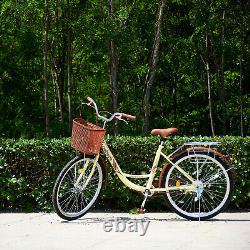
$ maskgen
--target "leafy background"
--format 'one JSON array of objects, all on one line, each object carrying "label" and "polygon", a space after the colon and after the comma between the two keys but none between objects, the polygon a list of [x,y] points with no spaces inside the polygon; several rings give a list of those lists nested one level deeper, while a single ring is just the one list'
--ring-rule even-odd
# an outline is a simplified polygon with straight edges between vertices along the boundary
[{"label": "leafy background", "polygon": [[[43,138],[46,134],[44,117],[46,110],[44,103],[45,86],[44,71],[44,56],[48,56],[48,95],[49,137],[54,138],[70,136],[69,122],[68,95],[71,95],[72,117],[79,115],[79,106],[86,96],[91,96],[96,100],[101,110],[112,110],[110,78],[110,51],[109,44],[111,39],[117,46],[118,76],[117,84],[118,104],[118,111],[134,114],[138,117],[138,121],[130,126],[119,129],[118,133],[125,135],[141,135],[143,124],[143,99],[145,91],[145,82],[153,47],[157,14],[160,1],[144,0],[114,0],[115,14],[111,17],[109,13],[109,1],[97,0],[55,0],[1,0],[0,5],[0,22],[1,26],[0,41],[0,136],[7,138]],[[214,1],[186,0],[169,0],[166,5],[162,26],[160,50],[156,74],[150,100],[150,128],[175,126],[181,129],[183,135],[211,135],[208,102],[208,94],[206,70],[200,56],[208,57],[211,69],[211,92],[213,103],[212,107],[216,135],[241,135],[241,117],[243,124],[243,135],[249,135],[249,83],[250,71],[249,63],[250,49],[249,22],[250,18],[249,1],[241,0],[218,0]],[[45,54],[45,32],[46,18],[48,18],[48,50]],[[209,33],[210,49],[205,56],[206,47],[205,32]],[[72,85],[70,94],[68,87],[68,73],[71,73]],[[72,70],[68,70],[67,58],[70,54]],[[223,100],[223,82],[221,77],[223,67],[225,102]],[[59,95],[59,91],[63,108],[59,107]],[[88,120],[91,115],[85,111],[84,115]],[[69,44],[73,49],[67,54]],[[222,129],[226,121],[226,132]],[[69,34],[71,38],[68,45]]]}]

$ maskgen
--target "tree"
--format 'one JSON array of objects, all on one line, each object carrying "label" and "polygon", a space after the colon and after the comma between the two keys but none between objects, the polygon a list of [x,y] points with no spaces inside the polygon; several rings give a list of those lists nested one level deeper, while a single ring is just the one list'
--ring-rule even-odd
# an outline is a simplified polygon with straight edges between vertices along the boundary
[{"label": "tree", "polygon": [[[159,1],[143,0],[139,1],[111,0],[105,3],[101,0],[88,1],[84,0],[26,1],[3,0],[0,4],[0,20],[1,24],[0,43],[0,137],[23,137],[27,138],[48,136],[52,137],[69,136],[71,119],[79,114],[79,106],[86,96],[92,96],[97,102],[101,110],[112,112],[119,111],[134,114],[138,117],[137,122],[126,125],[119,124],[119,131],[115,130],[115,134],[136,135],[149,131],[151,126],[162,128],[173,126],[180,128],[183,135],[206,135],[210,134],[223,135],[248,135],[250,127],[248,106],[249,102],[248,90],[249,68],[249,33],[248,29],[249,11],[249,2],[240,0],[236,1],[227,0],[219,1],[185,1],[181,0]],[[85,111],[84,118],[93,122],[91,112]]]},{"label": "tree", "polygon": [[165,0],[161,0],[159,8],[158,16],[156,22],[155,29],[155,36],[153,48],[148,71],[145,81],[145,85],[144,104],[144,114],[143,133],[147,135],[149,128],[150,106],[150,101],[151,89],[153,85],[155,78],[156,71],[159,54],[160,41],[161,33],[161,27],[163,18],[163,14],[166,2]]},{"label": "tree", "polygon": [[[112,113],[113,113],[117,112],[118,100],[118,86],[117,88],[118,80],[118,58],[117,47],[113,39],[111,39],[109,44],[110,62],[110,87],[111,91],[112,109]],[[109,0],[109,13],[112,20],[114,17],[115,6],[114,5],[114,0]],[[114,135],[117,135],[118,131],[117,130],[117,121],[115,121],[114,131]]]},{"label": "tree", "polygon": [[49,11],[48,4],[47,0],[45,0],[44,6],[45,4],[44,17],[44,36],[43,40],[44,46],[43,55],[44,53],[44,101],[45,119],[45,124],[46,136],[49,136],[49,118],[48,101],[49,103],[48,96],[48,56],[49,52],[48,45],[48,41],[49,23]]},{"label": "tree", "polygon": [[72,104],[71,100],[72,96],[72,30],[70,22],[71,20],[71,7],[69,1],[70,0],[67,0],[67,26],[68,24],[67,31],[67,84],[68,92],[67,90],[68,106],[68,118],[69,128],[69,132],[71,132],[72,122]]}]

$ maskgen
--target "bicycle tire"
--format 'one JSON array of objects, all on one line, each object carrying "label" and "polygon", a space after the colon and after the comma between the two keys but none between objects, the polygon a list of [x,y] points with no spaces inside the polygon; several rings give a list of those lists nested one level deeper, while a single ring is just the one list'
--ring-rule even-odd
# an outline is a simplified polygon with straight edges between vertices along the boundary
[{"label": "bicycle tire", "polygon": [[[87,213],[96,203],[103,187],[104,175],[101,167],[99,163],[97,162],[96,168],[92,177],[85,189],[81,190],[84,186],[84,182],[88,178],[84,176],[78,186],[76,188],[74,185],[77,178],[70,177],[70,172],[74,167],[74,173],[80,174],[79,171],[82,171],[83,167],[87,165],[84,164],[88,161],[92,164],[94,160],[90,158],[85,158],[82,156],[78,156],[66,164],[58,176],[53,189],[52,200],[53,206],[55,210],[59,217],[68,221],[75,220],[81,217]],[[63,185],[70,189],[64,194],[62,194],[63,190]],[[87,189],[95,186],[97,183],[96,190],[92,191],[87,191]],[[65,199],[68,204],[67,206],[72,205],[72,208],[65,207]],[[93,177],[98,177],[98,182],[93,182]],[[90,171],[89,164],[85,172]],[[92,198],[86,196],[91,194]],[[66,197],[63,201],[63,197]],[[72,199],[76,199],[73,202]],[[73,205],[75,208],[72,209]]]},{"label": "bicycle tire", "polygon": [[[173,163],[178,165],[183,168],[184,164],[186,169],[185,171],[192,170],[192,161],[199,158],[201,163],[203,164],[201,170],[198,170],[198,176],[201,175],[201,180],[197,180],[197,187],[199,184],[199,189],[197,188],[196,192],[176,191],[172,191],[166,192],[166,201],[169,208],[182,217],[191,220],[207,220],[217,215],[226,209],[231,199],[234,184],[233,177],[230,166],[217,155],[212,152],[206,151],[195,151],[193,150],[189,151],[184,151],[176,156],[172,161]],[[163,175],[163,180],[162,185],[167,188],[175,185],[190,184],[187,179],[184,178],[180,175],[174,173],[179,171],[172,165],[166,169]],[[214,183],[208,181],[213,179],[213,174],[216,175],[214,171],[222,171],[222,174],[218,176]],[[194,173],[187,172],[193,177],[197,176],[197,171]],[[215,202],[217,199],[219,204],[214,207]],[[196,169],[199,162],[200,161],[196,160]],[[219,170],[212,170],[217,167]],[[225,180],[221,179],[225,175]],[[216,182],[218,178],[221,182]],[[199,207],[197,212],[197,205]],[[194,211],[192,213],[192,206]],[[210,177],[208,173],[211,173]],[[188,160],[190,164],[188,165]],[[197,203],[198,200],[199,206]],[[225,190],[225,194],[223,194]]]}]

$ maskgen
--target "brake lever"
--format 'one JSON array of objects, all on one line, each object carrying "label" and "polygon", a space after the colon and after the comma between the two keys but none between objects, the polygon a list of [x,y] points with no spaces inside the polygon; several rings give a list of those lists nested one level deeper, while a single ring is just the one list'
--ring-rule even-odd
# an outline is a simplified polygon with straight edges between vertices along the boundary
[{"label": "brake lever", "polygon": [[127,121],[121,118],[121,119],[118,120],[125,122],[127,126],[128,122]]},{"label": "brake lever", "polygon": [[94,107],[92,102],[87,102],[89,103],[85,102],[83,102],[80,104],[82,105],[80,106],[85,105],[94,109],[96,108]]},{"label": "brake lever", "polygon": [[121,114],[118,116],[114,116],[119,120],[125,122],[127,125],[128,123],[128,122],[122,118],[121,119],[122,115]]}]

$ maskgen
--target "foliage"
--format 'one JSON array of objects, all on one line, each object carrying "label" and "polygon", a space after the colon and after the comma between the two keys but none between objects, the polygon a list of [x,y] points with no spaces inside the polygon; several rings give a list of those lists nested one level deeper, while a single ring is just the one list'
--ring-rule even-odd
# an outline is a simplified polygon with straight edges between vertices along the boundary
[{"label": "foliage", "polygon": [[[111,105],[109,77],[109,40],[113,40],[117,46],[118,53],[118,109],[123,112],[137,114],[138,123],[119,133],[127,135],[137,135],[142,134],[144,82],[147,74],[153,43],[156,17],[159,1],[144,0],[140,1],[115,0],[115,12],[112,19],[109,14],[109,1],[95,0],[91,1],[67,0],[54,1],[43,0],[2,0],[0,4],[0,21],[1,25],[0,46],[0,136],[7,138],[40,138],[45,136],[44,74],[45,21],[48,17],[48,98],[49,134],[50,138],[69,136],[68,121],[68,70],[67,59],[70,52],[72,67],[72,84],[71,101],[73,117],[79,113],[78,106],[88,95],[96,99],[101,109],[111,111]],[[250,75],[249,66],[249,2],[241,0],[197,1],[169,0],[164,15],[159,61],[151,97],[150,127],[178,126],[182,128],[184,135],[211,135],[209,123],[206,77],[206,71],[201,59],[205,46],[205,31],[209,33],[211,51],[208,56],[211,63],[213,110],[215,118],[215,130],[217,135],[240,135],[240,122],[242,118],[244,136],[249,133],[249,115],[248,80]],[[222,88],[221,71],[223,65],[226,115],[223,110],[221,98]],[[227,132],[222,130],[223,119],[226,119]],[[62,100],[62,108],[59,104],[59,95]],[[68,53],[68,43],[73,49]],[[243,108],[242,115],[240,109],[241,103]]]},{"label": "foliage", "polygon": [[[69,146],[69,139],[58,139],[26,140],[22,139],[16,140],[1,140],[0,141],[0,183],[1,187],[0,192],[1,210],[15,210],[32,211],[36,210],[51,211],[51,197],[53,185],[57,176],[64,165],[77,154]],[[234,194],[231,204],[231,208],[249,208],[250,204],[250,171],[249,166],[250,138],[226,136],[227,137],[177,137],[167,140],[165,148],[166,152],[171,152],[186,141],[220,141],[221,145],[217,149],[223,153],[230,155],[237,174]],[[148,172],[153,160],[154,153],[158,144],[158,138],[154,137],[123,137],[110,137],[107,139],[112,151],[117,158],[122,168],[125,172],[134,173]],[[128,210],[139,206],[142,199],[140,195],[123,186],[118,179],[109,168],[108,182],[97,207],[103,209],[108,209],[108,208]],[[147,203],[147,209],[163,210],[167,210],[163,198],[155,198]],[[165,162],[161,162],[162,167]]]}]

